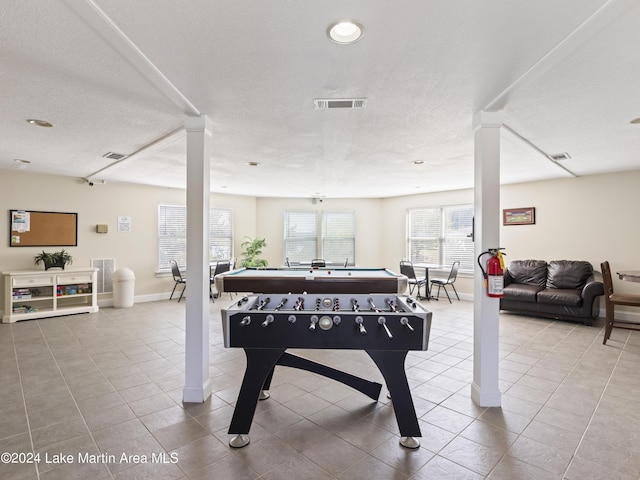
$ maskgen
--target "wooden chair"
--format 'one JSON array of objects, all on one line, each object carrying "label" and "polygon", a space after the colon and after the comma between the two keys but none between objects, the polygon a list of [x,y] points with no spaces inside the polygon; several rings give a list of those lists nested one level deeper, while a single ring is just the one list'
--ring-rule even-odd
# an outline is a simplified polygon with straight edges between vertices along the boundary
[{"label": "wooden chair", "polygon": [[420,294],[420,289],[423,285],[426,291],[424,299],[425,298],[429,299],[428,282],[426,277],[417,277],[413,266],[412,262],[406,260],[400,261],[400,273],[408,278],[409,294],[412,295],[414,290],[417,289],[417,297],[418,299],[422,298]]},{"label": "wooden chair", "polygon": [[635,321],[619,320],[615,320],[614,307],[617,305],[640,307],[640,294],[618,294],[614,293],[611,272],[609,262],[606,261],[600,264],[603,277],[606,316],[605,331],[603,341],[604,345],[610,337],[613,328],[617,328],[631,330],[640,330],[640,323]]},{"label": "wooden chair", "polygon": [[186,277],[183,276],[180,271],[176,260],[171,260],[171,268],[174,282],[174,286],[170,296],[170,300],[171,300],[176,289],[179,284],[183,285],[182,291],[178,300],[179,303],[182,298],[186,287]]},{"label": "wooden chair", "polygon": [[446,287],[448,284],[452,287],[455,293],[458,300],[460,300],[457,292],[454,285],[455,280],[456,280],[459,267],[459,262],[457,261],[453,263],[451,270],[447,279],[435,278],[431,280],[431,291],[434,286],[438,285],[438,292],[437,299],[439,299],[440,288],[443,288],[448,298],[450,303],[452,303]]}]

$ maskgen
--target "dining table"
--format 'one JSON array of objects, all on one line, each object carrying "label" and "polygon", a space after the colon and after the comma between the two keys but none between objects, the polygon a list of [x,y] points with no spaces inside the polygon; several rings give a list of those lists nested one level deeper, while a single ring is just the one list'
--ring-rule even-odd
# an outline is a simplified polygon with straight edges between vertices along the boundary
[{"label": "dining table", "polygon": [[631,270],[629,271],[623,271],[617,272],[617,274],[620,280],[640,283],[640,270]]}]

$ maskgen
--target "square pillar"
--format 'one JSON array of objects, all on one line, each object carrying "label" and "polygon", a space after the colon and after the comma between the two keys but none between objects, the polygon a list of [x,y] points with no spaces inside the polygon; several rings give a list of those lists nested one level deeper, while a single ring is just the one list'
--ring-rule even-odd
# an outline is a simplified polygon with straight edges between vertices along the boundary
[{"label": "square pillar", "polygon": [[[499,247],[500,219],[500,131],[502,120],[500,113],[480,111],[473,118],[474,138],[474,156],[475,250],[476,259],[485,250]],[[499,299],[487,297],[482,272],[477,267],[474,279],[474,370],[471,396],[475,403],[483,407],[496,407],[501,405],[501,395],[499,388]],[[482,262],[486,261],[487,256],[483,256]]]},{"label": "square pillar", "polygon": [[205,116],[186,118],[185,129],[187,133],[187,261],[186,320],[185,369],[185,385],[183,391],[183,401],[197,403],[206,401],[211,394],[211,386],[209,376],[209,223],[210,197],[211,120]]}]

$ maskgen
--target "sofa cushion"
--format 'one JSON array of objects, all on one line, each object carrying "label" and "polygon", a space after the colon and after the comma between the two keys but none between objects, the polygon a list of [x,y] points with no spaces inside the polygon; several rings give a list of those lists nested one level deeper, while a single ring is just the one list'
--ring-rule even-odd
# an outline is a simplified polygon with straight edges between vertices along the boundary
[{"label": "sofa cushion", "polygon": [[547,262],[540,260],[515,260],[517,261],[512,261],[508,267],[508,271],[513,280],[513,283],[529,285],[536,285],[541,287],[545,287],[547,280]]},{"label": "sofa cushion", "polygon": [[589,262],[583,261],[558,260],[549,262],[546,288],[567,289],[582,289],[589,277],[593,275],[593,267]]},{"label": "sofa cushion", "polygon": [[551,289],[546,289],[539,292],[538,291],[537,298],[538,303],[550,304],[574,307],[580,307],[582,303],[581,289],[561,289],[553,288]]},{"label": "sofa cushion", "polygon": [[517,283],[519,284],[511,284],[503,288],[504,299],[532,303],[536,302],[537,293],[543,290],[543,287],[536,285],[527,285]]}]

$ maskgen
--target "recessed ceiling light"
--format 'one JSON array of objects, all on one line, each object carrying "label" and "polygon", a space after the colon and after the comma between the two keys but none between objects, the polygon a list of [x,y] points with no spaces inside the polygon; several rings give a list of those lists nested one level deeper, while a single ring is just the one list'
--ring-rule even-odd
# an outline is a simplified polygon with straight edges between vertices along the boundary
[{"label": "recessed ceiling light", "polygon": [[629,123],[634,124],[640,124],[640,117],[634,119]]},{"label": "recessed ceiling light", "polygon": [[36,126],[45,127],[53,127],[53,124],[50,123],[44,120],[34,119],[27,119],[26,121],[32,125]]},{"label": "recessed ceiling light", "polygon": [[413,164],[417,165],[421,165],[424,164],[424,161],[422,160],[417,160],[413,161]]},{"label": "recessed ceiling light", "polygon": [[359,40],[363,34],[363,27],[352,21],[348,20],[341,20],[330,25],[327,30],[327,34],[333,42],[344,45],[353,43]]},{"label": "recessed ceiling light", "polygon": [[259,163],[254,161],[249,161],[251,162],[247,162],[248,167],[249,166],[256,167],[260,165]]}]

